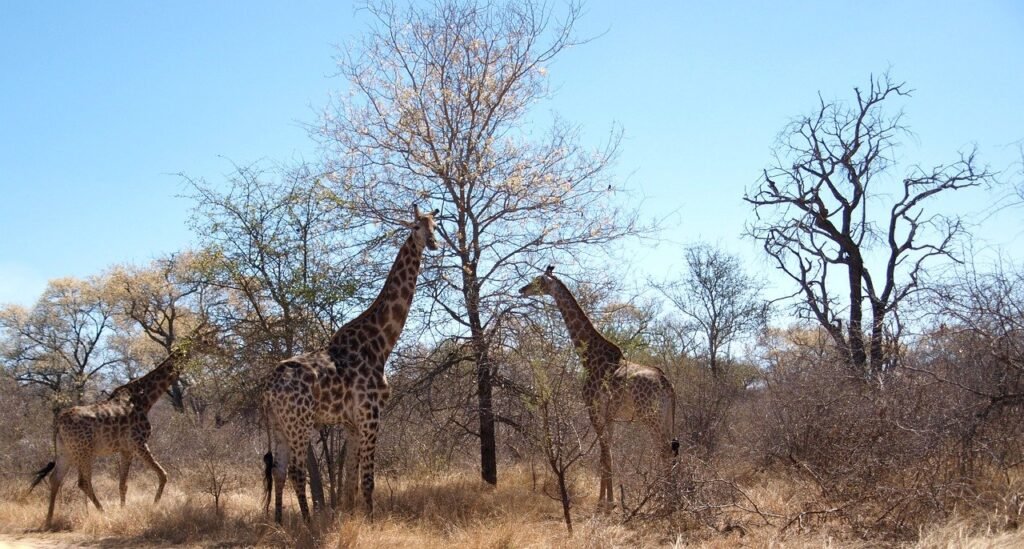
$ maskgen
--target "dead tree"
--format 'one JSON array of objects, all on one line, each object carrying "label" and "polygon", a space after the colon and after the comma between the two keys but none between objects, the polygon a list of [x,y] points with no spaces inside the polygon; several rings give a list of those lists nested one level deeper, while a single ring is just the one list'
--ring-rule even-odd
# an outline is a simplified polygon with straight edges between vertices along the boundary
[{"label": "dead tree", "polygon": [[[901,178],[895,171],[900,139],[908,135],[901,111],[889,115],[884,107],[893,101],[911,94],[904,83],[895,83],[886,73],[880,78],[871,77],[867,89],[854,88],[855,102],[827,101],[819,97],[819,106],[814,113],[797,118],[782,131],[775,146],[773,163],[744,198],[755,207],[756,219],[746,231],[761,244],[778,268],[797,285],[798,313],[819,323],[846,355],[856,375],[871,377],[886,371],[890,364],[884,337],[898,317],[899,305],[920,289],[925,267],[941,259],[955,259],[956,241],[967,233],[961,216],[931,212],[929,202],[939,195],[979,186],[992,180],[992,173],[978,164],[974,150],[961,154],[957,161],[927,169],[913,165]],[[871,317],[863,319],[866,304]]]}]

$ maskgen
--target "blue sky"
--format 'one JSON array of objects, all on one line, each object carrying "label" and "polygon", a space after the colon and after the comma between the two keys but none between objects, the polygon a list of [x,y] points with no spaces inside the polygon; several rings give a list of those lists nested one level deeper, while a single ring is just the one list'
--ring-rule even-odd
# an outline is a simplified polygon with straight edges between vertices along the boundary
[{"label": "blue sky", "polygon": [[[302,127],[343,83],[332,77],[335,46],[357,38],[367,20],[347,2],[38,2],[0,3],[0,302],[32,303],[51,277],[92,275],[117,262],[142,262],[189,245],[188,201],[177,196],[185,190],[177,172],[218,182],[237,163],[317,158],[316,148]],[[1020,2],[588,2],[579,34],[600,36],[592,42],[565,52],[549,69],[555,96],[539,108],[538,117],[550,110],[584,127],[584,138],[597,144],[614,123],[626,130],[617,172],[651,216],[669,216],[662,246],[636,249],[634,275],[663,278],[675,269],[676,245],[703,239],[742,255],[759,270],[756,245],[738,238],[751,214],[741,197],[767,163],[773,138],[789,119],[813,108],[819,91],[826,99],[849,97],[852,87],[887,69],[917,91],[905,104],[906,121],[917,136],[900,151],[906,162],[927,165],[955,160],[957,151],[977,143],[982,159],[998,170],[1013,169],[1024,132],[1024,9]],[[1022,256],[1022,208],[995,215],[974,231],[990,245],[1019,260]],[[944,206],[979,216],[994,197],[977,193]]]}]

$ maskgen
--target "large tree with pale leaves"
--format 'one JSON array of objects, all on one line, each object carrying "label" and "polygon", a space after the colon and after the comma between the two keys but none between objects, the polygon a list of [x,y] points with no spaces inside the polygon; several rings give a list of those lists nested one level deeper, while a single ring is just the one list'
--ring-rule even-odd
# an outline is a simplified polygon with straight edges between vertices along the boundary
[{"label": "large tree with pale leaves", "polygon": [[586,42],[573,36],[582,9],[575,3],[560,9],[538,2],[487,2],[441,0],[401,7],[391,2],[372,2],[366,10],[372,25],[361,41],[344,48],[337,65],[348,88],[326,109],[317,133],[327,152],[328,173],[343,195],[352,198],[356,215],[390,226],[404,218],[411,203],[441,208],[440,231],[445,244],[442,253],[424,273],[426,292],[444,318],[434,317],[435,337],[459,340],[475,365],[482,475],[486,482],[497,483],[495,425],[501,418],[494,408],[493,386],[500,373],[492,352],[506,314],[516,301],[512,292],[540,266],[553,259],[580,260],[599,253],[606,244],[641,231],[635,211],[619,208],[609,169],[618,149],[621,132],[613,130],[596,150],[583,146],[579,128],[556,117],[545,129],[532,112],[549,93],[547,72],[554,59],[570,47]]}]

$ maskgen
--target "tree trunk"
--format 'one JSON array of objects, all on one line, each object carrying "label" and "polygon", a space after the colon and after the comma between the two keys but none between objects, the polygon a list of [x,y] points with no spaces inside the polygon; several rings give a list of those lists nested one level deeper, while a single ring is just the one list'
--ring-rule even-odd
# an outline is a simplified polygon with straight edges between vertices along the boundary
[{"label": "tree trunk", "polygon": [[858,261],[851,257],[848,271],[850,288],[849,303],[848,349],[850,362],[850,366],[862,375],[866,373],[867,358],[863,338],[863,312],[862,308],[863,296],[862,280],[863,276],[863,267]]},{"label": "tree trunk", "polygon": [[571,504],[565,478],[566,472],[564,468],[560,467],[556,463],[552,463],[557,475],[559,490],[563,513],[564,521],[567,527],[568,534],[571,538],[573,534],[573,528],[571,514]]},{"label": "tree trunk", "polygon": [[476,351],[479,415],[480,427],[481,473],[483,480],[492,485],[497,485],[496,447],[495,424],[492,400],[492,387],[491,368],[488,349],[481,333],[475,343]]},{"label": "tree trunk", "polygon": [[478,397],[479,429],[482,479],[489,484],[497,485],[496,444],[495,423],[493,407],[493,389],[489,348],[479,311],[480,303],[478,281],[475,275],[475,262],[463,260],[463,293],[465,300],[471,335],[471,340],[476,366]]},{"label": "tree trunk", "polygon": [[174,410],[179,413],[185,413],[184,392],[184,387],[180,379],[174,381],[168,389],[168,395]]},{"label": "tree trunk", "polygon": [[886,359],[883,347],[884,325],[885,308],[880,304],[872,303],[872,328],[870,344],[870,366],[872,374],[877,376],[883,373],[884,362]]},{"label": "tree trunk", "polygon": [[320,469],[313,449],[312,441],[307,444],[307,451],[306,462],[312,502],[314,510],[322,510],[325,506],[325,497]]}]

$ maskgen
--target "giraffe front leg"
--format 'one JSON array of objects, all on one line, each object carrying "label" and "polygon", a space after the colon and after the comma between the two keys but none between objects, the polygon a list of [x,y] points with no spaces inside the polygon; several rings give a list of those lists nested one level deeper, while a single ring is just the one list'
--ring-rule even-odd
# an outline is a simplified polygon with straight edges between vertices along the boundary
[{"label": "giraffe front leg", "polygon": [[601,466],[601,500],[610,508],[614,507],[613,482],[613,473],[611,451],[612,425],[608,423],[600,436]]},{"label": "giraffe front leg", "polygon": [[361,478],[360,485],[364,501],[364,512],[372,521],[373,515],[373,494],[375,481],[374,476],[374,469],[375,449],[378,423],[372,422],[363,425],[360,431],[359,446],[359,471]]},{"label": "giraffe front leg", "polygon": [[598,505],[599,509],[613,505],[614,499],[613,495],[610,446],[612,426],[597,410],[591,409],[590,414],[591,422],[598,439],[600,454],[599,458],[600,480],[599,500]]},{"label": "giraffe front leg", "polygon": [[359,449],[358,438],[353,430],[346,430],[346,435],[347,439],[345,444],[344,471],[343,498],[342,505],[343,509],[350,510],[355,510],[355,497],[358,491],[357,480],[359,476]]},{"label": "giraffe front leg", "polygon": [[149,448],[147,443],[142,443],[136,447],[136,453],[144,463],[150,467],[157,474],[159,483],[154,500],[154,504],[159,503],[167,480],[167,475],[164,469],[154,458]]},{"label": "giraffe front leg", "polygon": [[122,507],[125,505],[127,488],[127,480],[132,460],[132,454],[129,452],[121,452],[119,456],[118,468],[119,480],[119,485],[120,503]]}]

